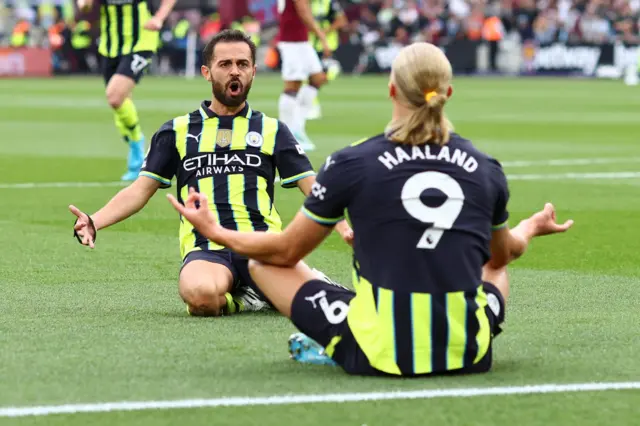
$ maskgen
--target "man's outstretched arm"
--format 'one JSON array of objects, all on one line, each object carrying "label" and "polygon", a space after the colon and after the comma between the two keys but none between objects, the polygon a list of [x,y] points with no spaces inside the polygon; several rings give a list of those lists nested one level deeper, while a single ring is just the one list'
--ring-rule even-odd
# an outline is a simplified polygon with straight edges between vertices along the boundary
[{"label": "man's outstretched arm", "polygon": [[145,176],[141,176],[130,185],[117,193],[106,205],[90,216],[83,212],[73,205],[69,206],[70,211],[78,218],[74,227],[74,229],[83,245],[87,245],[93,248],[97,231],[110,226],[123,220],[133,215],[142,209],[161,186],[161,182]]}]

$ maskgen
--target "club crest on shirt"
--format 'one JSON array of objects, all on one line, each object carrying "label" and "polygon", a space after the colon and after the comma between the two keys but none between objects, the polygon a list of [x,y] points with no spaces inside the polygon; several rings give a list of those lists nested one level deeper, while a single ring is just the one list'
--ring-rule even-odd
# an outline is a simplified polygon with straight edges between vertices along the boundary
[{"label": "club crest on shirt", "polygon": [[261,147],[264,141],[262,136],[260,133],[253,131],[249,132],[248,132],[245,138],[247,145],[258,148]]},{"label": "club crest on shirt", "polygon": [[232,141],[232,130],[228,129],[220,129],[217,131],[216,140],[216,144],[220,147],[224,148],[230,145]]}]

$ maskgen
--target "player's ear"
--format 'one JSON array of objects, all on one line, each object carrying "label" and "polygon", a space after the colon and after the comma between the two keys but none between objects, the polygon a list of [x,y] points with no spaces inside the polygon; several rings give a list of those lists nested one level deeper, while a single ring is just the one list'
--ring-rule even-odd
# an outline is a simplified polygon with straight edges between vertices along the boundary
[{"label": "player's ear", "polygon": [[201,68],[201,73],[204,78],[208,81],[211,82],[211,74],[209,68],[204,65],[202,65]]},{"label": "player's ear", "polygon": [[396,87],[391,81],[388,86],[389,90],[389,97],[391,98],[395,98],[396,96]]}]

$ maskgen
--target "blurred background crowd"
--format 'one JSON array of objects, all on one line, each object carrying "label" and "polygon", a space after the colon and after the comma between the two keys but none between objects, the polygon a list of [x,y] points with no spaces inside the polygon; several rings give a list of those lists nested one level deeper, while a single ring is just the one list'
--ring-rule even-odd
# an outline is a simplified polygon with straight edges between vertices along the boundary
[{"label": "blurred background crowd", "polygon": [[[486,46],[489,70],[498,71],[498,52],[502,49],[518,49],[555,43],[580,43],[594,45],[620,42],[631,45],[640,43],[640,0],[311,0],[312,3],[332,1],[340,3],[348,22],[335,34],[338,45],[358,46],[358,61],[349,69],[354,72],[362,72],[369,68],[372,55],[378,55],[378,63],[385,52],[376,49],[382,47],[402,46],[419,39],[443,46],[462,41]],[[99,33],[99,14],[97,6],[89,13],[78,13],[72,0],[3,0],[0,4],[0,48],[45,47],[53,50],[54,71],[59,72],[93,72],[97,70],[97,41]],[[155,73],[184,73],[187,62],[185,52],[191,46],[199,47],[220,30],[226,28],[240,28],[250,34],[263,50],[273,49],[277,40],[277,25],[276,0],[180,0],[166,22],[161,34],[162,46],[159,50]],[[158,1],[150,0],[151,6],[157,6]]]}]

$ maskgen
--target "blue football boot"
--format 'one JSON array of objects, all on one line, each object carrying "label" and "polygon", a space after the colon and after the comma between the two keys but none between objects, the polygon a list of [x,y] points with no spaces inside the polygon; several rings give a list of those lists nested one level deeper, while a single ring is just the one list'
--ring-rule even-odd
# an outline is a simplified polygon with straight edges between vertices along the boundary
[{"label": "blue football boot", "polygon": [[314,340],[302,333],[296,333],[291,335],[288,341],[290,357],[292,359],[299,362],[320,365],[326,365],[337,366],[336,362],[331,359],[325,352],[324,348]]},{"label": "blue football boot", "polygon": [[132,181],[136,179],[141,169],[142,165],[144,161],[145,151],[144,153],[145,140],[143,136],[140,140],[136,141],[128,141],[129,147],[127,171],[121,178],[124,181]]}]

